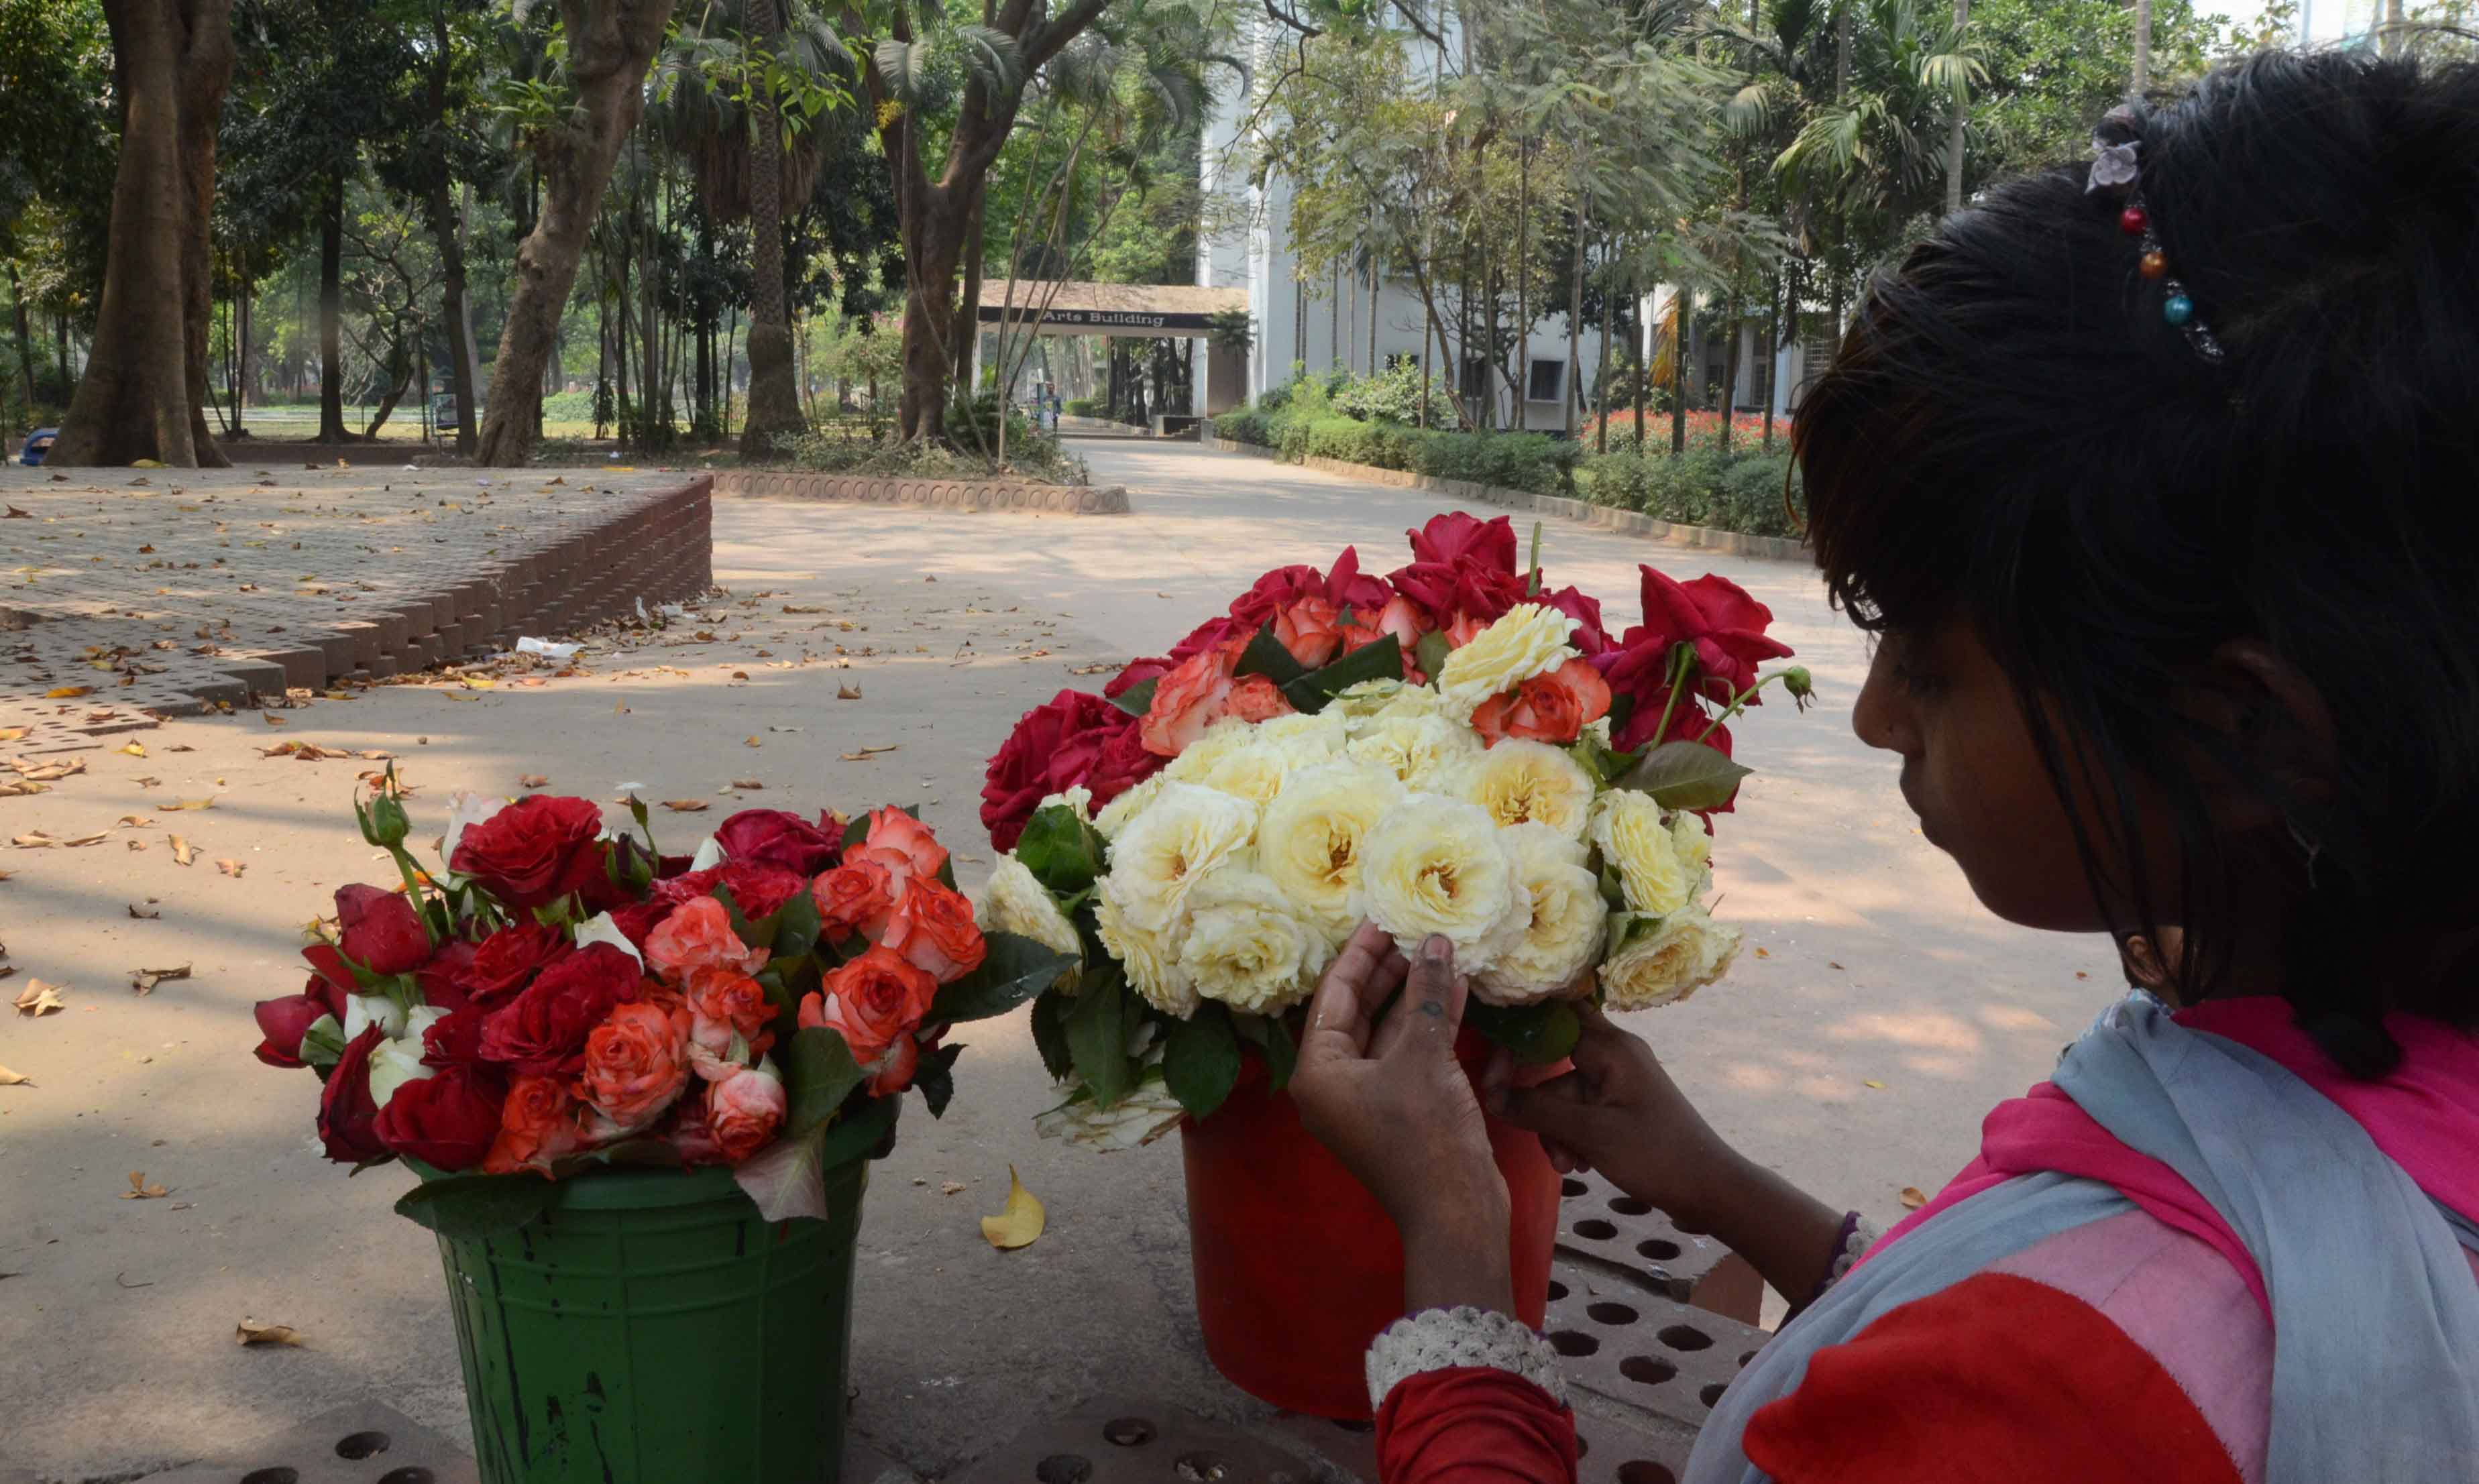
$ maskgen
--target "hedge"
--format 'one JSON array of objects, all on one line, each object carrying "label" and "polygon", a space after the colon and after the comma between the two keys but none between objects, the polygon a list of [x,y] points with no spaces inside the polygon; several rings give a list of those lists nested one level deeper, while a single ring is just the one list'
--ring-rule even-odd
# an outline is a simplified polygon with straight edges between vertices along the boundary
[{"label": "hedge", "polygon": [[1594,503],[1641,512],[1664,521],[1767,536],[1795,536],[1802,532],[1785,507],[1784,483],[1790,479],[1790,505],[1803,517],[1803,497],[1787,453],[1759,450],[1730,453],[1692,449],[1684,454],[1616,452],[1586,459],[1575,475],[1580,496]]}]

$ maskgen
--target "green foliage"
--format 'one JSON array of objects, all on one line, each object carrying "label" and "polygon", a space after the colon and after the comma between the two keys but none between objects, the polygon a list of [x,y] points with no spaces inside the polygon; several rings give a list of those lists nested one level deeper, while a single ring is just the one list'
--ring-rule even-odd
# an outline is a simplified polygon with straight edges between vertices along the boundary
[{"label": "green foliage", "polygon": [[1592,502],[1644,513],[1663,521],[1772,536],[1796,536],[1801,528],[1784,506],[1784,480],[1790,477],[1793,510],[1802,506],[1791,458],[1785,451],[1736,451],[1726,455],[1709,448],[1692,448],[1686,454],[1617,452],[1585,459],[1576,473],[1577,492]]},{"label": "green foliage", "polygon": [[1058,484],[1085,485],[1091,481],[1083,460],[1065,449],[1059,441],[1032,429],[1023,418],[1010,419],[1004,464],[972,444],[963,429],[958,432],[967,440],[962,447],[928,442],[904,443],[891,437],[872,437],[847,423],[836,423],[779,442],[780,462],[799,468],[829,473],[943,479],[1018,479]]},{"label": "green foliage", "polygon": [[1576,444],[1543,434],[1421,430],[1397,423],[1366,422],[1334,412],[1334,399],[1319,381],[1296,381],[1279,404],[1270,395],[1256,406],[1220,414],[1214,420],[1218,436],[1275,449],[1284,458],[1296,463],[1312,456],[1550,495],[1570,493],[1581,448]]},{"label": "green foliage", "polygon": [[1104,398],[1094,397],[1066,398],[1061,406],[1064,415],[1087,418],[1104,418],[1109,414]]},{"label": "green foliage", "polygon": [[[1347,416],[1367,421],[1407,425],[1422,425],[1421,411],[1423,370],[1416,358],[1399,358],[1373,376],[1349,376],[1330,394],[1333,407]],[[1449,389],[1435,375],[1428,376],[1427,428],[1444,430],[1457,427],[1459,420]]]}]

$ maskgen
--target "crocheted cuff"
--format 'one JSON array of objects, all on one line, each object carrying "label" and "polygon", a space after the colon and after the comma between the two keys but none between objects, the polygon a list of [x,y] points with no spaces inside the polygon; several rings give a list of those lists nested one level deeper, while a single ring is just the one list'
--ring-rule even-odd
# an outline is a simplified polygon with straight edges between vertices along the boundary
[{"label": "crocheted cuff", "polygon": [[1388,1394],[1398,1383],[1422,1372],[1458,1368],[1486,1368],[1509,1372],[1537,1386],[1562,1406],[1568,1400],[1555,1351],[1541,1336],[1504,1314],[1468,1307],[1427,1311],[1398,1320],[1376,1338],[1366,1356],[1366,1371],[1372,1406],[1381,1410]]}]

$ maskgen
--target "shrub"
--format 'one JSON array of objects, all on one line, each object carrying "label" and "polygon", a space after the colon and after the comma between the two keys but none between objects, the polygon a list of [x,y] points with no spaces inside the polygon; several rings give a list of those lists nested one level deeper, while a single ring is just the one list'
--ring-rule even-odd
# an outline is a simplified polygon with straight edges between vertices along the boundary
[{"label": "shrub", "polygon": [[[1347,415],[1374,422],[1417,425],[1420,420],[1422,374],[1418,361],[1406,359],[1393,363],[1374,376],[1349,378],[1331,395],[1334,408]],[[1433,377],[1430,382],[1428,426],[1433,429],[1454,428],[1457,419],[1454,404],[1445,388]]]},{"label": "shrub", "polygon": [[[1800,530],[1782,509],[1783,481],[1794,466],[1787,453],[1722,455],[1713,450],[1692,448],[1686,455],[1616,453],[1588,459],[1577,474],[1578,487],[1593,502],[1640,511],[1665,521],[1763,535],[1795,536]],[[1794,505],[1799,506],[1798,486],[1793,482]]]},{"label": "shrub", "polygon": [[1550,495],[1564,494],[1572,488],[1572,471],[1581,450],[1574,444],[1537,434],[1432,432],[1418,436],[1415,469],[1435,477],[1463,480]]},{"label": "shrub", "polygon": [[1107,403],[1102,397],[1087,397],[1065,398],[1061,408],[1064,415],[1091,418],[1102,418],[1107,416]]},{"label": "shrub", "polygon": [[1713,523],[1728,529],[1762,535],[1790,536],[1800,533],[1784,510],[1784,480],[1789,477],[1792,506],[1804,518],[1803,499],[1791,458],[1784,454],[1748,456],[1735,462],[1723,477]]},{"label": "shrub", "polygon": [[1388,467],[1377,424],[1347,417],[1326,417],[1305,423],[1307,452],[1311,455],[1365,465]]}]

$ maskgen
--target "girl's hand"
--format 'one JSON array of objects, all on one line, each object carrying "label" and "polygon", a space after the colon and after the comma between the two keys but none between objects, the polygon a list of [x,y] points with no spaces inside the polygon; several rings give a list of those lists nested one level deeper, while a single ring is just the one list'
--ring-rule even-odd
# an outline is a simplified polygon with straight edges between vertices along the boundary
[{"label": "girl's hand", "polygon": [[[1509,1199],[1474,1092],[1453,1053],[1469,987],[1453,969],[1451,944],[1431,936],[1408,964],[1383,930],[1364,921],[1327,972],[1314,1001],[1290,1090],[1306,1126],[1368,1190],[1394,1221],[1406,1249],[1406,1301],[1411,1312],[1467,1304],[1504,1312],[1511,1308]],[[1377,1013],[1398,986],[1403,996],[1380,1023]]]}]

